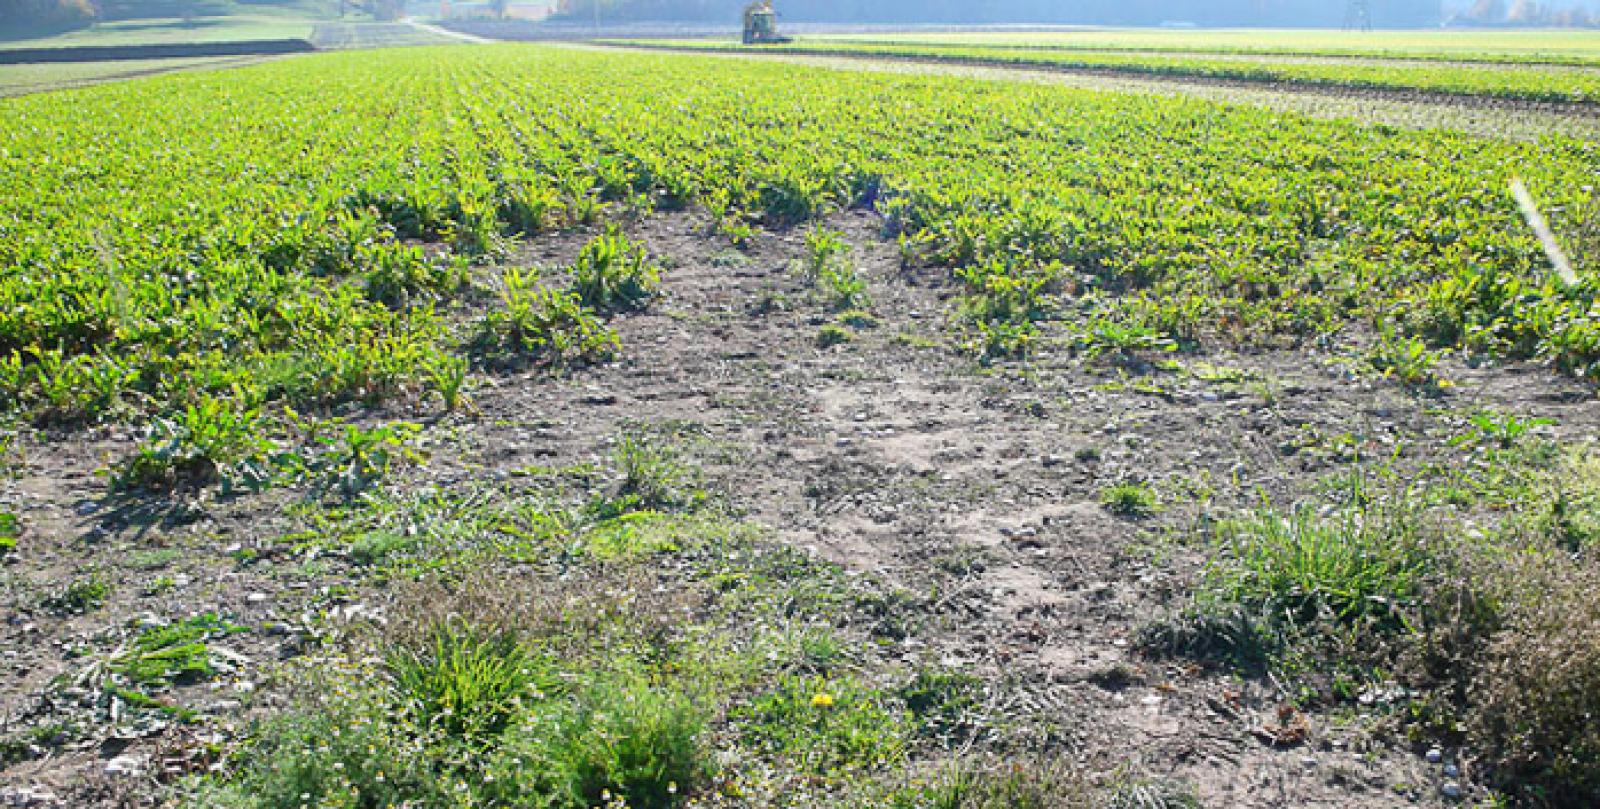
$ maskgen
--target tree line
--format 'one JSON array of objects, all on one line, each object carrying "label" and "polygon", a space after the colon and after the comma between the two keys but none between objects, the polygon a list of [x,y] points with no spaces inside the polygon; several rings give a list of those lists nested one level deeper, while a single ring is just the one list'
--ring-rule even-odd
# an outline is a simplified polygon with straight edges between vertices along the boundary
[{"label": "tree line", "polygon": [[[1027,23],[1137,25],[1188,23],[1203,26],[1340,26],[1345,22],[1346,3],[1324,0],[1079,0],[1070,3],[1055,0],[776,0],[781,19],[796,22],[879,23]],[[747,0],[568,0],[562,4],[562,14],[576,18],[588,18],[599,1],[604,18],[621,21],[653,21],[736,22]],[[1444,19],[1439,0],[1370,0],[1373,24],[1384,27],[1436,26]]]}]

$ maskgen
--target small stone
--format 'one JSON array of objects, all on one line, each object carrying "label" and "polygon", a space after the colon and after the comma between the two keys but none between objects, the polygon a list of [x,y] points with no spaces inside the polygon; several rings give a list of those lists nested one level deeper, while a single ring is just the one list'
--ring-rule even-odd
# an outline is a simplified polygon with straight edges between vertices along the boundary
[{"label": "small stone", "polygon": [[12,787],[0,792],[0,804],[12,807],[26,807],[59,805],[60,799],[55,793],[44,787]]},{"label": "small stone", "polygon": [[1439,764],[1442,760],[1442,751],[1438,748],[1432,748],[1425,752],[1425,760],[1431,764]]},{"label": "small stone", "polygon": [[1442,796],[1451,800],[1457,800],[1461,798],[1463,794],[1461,786],[1455,781],[1446,781],[1441,785],[1440,790]]},{"label": "small stone", "polygon": [[269,600],[266,594],[258,592],[252,592],[246,596],[246,601],[251,604],[262,604]]},{"label": "small stone", "polygon": [[1459,768],[1455,763],[1445,764],[1443,772],[1446,777],[1453,778],[1459,776],[1460,773]]},{"label": "small stone", "polygon": [[1307,768],[1314,768],[1318,765],[1318,761],[1315,757],[1309,756],[1301,757],[1301,765]]},{"label": "small stone", "polygon": [[129,754],[122,754],[111,759],[105,764],[104,773],[109,776],[119,776],[136,777],[142,774],[145,766],[145,760],[141,757]]}]

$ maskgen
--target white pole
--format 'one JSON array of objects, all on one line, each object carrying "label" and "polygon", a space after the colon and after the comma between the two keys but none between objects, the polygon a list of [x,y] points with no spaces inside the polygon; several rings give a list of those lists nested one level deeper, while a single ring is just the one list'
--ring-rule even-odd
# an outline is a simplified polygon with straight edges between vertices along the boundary
[{"label": "white pole", "polygon": [[1520,178],[1513,178],[1511,185],[1511,191],[1518,204],[1525,219],[1539,240],[1546,254],[1558,275],[1567,286],[1577,286],[1579,280],[1569,261],[1528,190]]}]

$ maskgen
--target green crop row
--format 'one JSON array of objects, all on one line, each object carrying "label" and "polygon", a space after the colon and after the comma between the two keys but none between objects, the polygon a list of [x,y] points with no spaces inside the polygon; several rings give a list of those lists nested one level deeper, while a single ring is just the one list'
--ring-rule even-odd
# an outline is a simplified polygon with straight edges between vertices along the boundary
[{"label": "green crop row", "polygon": [[903,45],[923,44],[1156,53],[1214,54],[1467,62],[1497,64],[1600,65],[1600,39],[1583,30],[1402,30],[1352,31],[1301,29],[1182,30],[1145,28],[1060,31],[1006,31],[831,35],[817,38],[840,42],[878,42]]},{"label": "green crop row", "polygon": [[1551,278],[1505,191],[1510,175],[1521,175],[1568,235],[1592,198],[1595,146],[1556,137],[1532,146],[1442,133],[1409,133],[1211,103],[954,78],[876,75],[668,56],[504,46],[322,55],[218,74],[187,75],[0,102],[0,403],[39,421],[77,422],[178,412],[211,396],[249,408],[281,403],[301,409],[428,393],[474,351],[462,314],[492,297],[475,279],[508,239],[597,222],[612,204],[664,210],[695,204],[710,213],[726,237],[742,242],[757,227],[788,228],[845,205],[876,209],[908,262],[947,267],[968,294],[954,322],[989,357],[1027,350],[1039,321],[1087,312],[1144,342],[1308,338],[1364,321],[1444,344],[1550,359],[1576,374],[1600,378],[1600,323],[1594,278],[1570,290]]},{"label": "green crop row", "polygon": [[[896,58],[935,59],[967,64],[1031,66],[1083,70],[1104,70],[1122,73],[1345,88],[1415,91],[1551,102],[1593,102],[1600,99],[1600,71],[1560,66],[1439,64],[1419,61],[1366,62],[1355,60],[1313,60],[1285,55],[1249,59],[1229,54],[1193,54],[996,45],[968,45],[927,42],[908,43],[826,40],[805,40],[765,50],[791,53],[862,55]],[[727,48],[727,43],[702,40],[673,40],[654,43],[691,48]]]}]

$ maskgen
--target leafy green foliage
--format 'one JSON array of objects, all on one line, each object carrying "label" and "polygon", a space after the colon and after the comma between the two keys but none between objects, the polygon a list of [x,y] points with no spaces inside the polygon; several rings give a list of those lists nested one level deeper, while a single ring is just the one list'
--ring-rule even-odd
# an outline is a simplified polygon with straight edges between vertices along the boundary
[{"label": "leafy green foliage", "polygon": [[[1562,101],[1600,98],[1600,81],[1574,81],[1560,68],[1508,67],[1483,64],[1466,71],[1450,65],[1432,64],[1411,54],[1403,63],[1367,63],[1343,60],[1327,61],[1308,60],[1296,50],[1296,58],[1239,59],[1228,55],[1154,52],[1145,47],[1124,51],[1086,50],[1082,45],[1046,46],[975,45],[968,43],[931,41],[910,43],[810,40],[781,46],[777,50],[802,53],[860,53],[892,57],[932,58],[953,63],[1032,65],[1175,76],[1192,76],[1254,82],[1286,82],[1337,87],[1400,89],[1421,89],[1452,94]],[[674,47],[716,47],[716,43],[703,40],[673,41]]]},{"label": "leafy green foliage", "polygon": [[968,350],[984,359],[1026,356],[1038,335],[1037,322],[1046,318],[1052,309],[1051,296],[1058,281],[1059,265],[1054,264],[1038,267],[1025,267],[1015,270],[1000,260],[986,264],[975,263],[957,271],[969,290],[957,310],[956,319],[975,333],[965,342]]},{"label": "leafy green foliage", "polygon": [[660,269],[650,262],[644,246],[631,241],[617,225],[609,225],[606,232],[585,243],[572,266],[572,290],[584,306],[603,312],[640,308],[659,291]]},{"label": "leafy green foliage", "polygon": [[335,487],[346,497],[353,497],[385,478],[398,463],[418,460],[419,456],[409,446],[421,429],[420,425],[407,422],[394,422],[367,428],[346,424],[334,435],[318,435],[322,449],[312,455],[306,471],[313,476],[320,488]]},{"label": "leafy green foliage", "polygon": [[1407,626],[1407,612],[1422,590],[1422,577],[1430,570],[1428,551],[1402,518],[1385,519],[1381,513],[1353,511],[1327,519],[1299,509],[1285,516],[1268,511],[1249,519],[1225,523],[1218,530],[1226,555],[1208,574],[1207,594],[1223,602],[1237,604],[1248,610],[1302,624],[1326,620],[1348,623],[1369,620],[1399,629]]},{"label": "leafy green foliage", "polygon": [[924,669],[918,671],[912,680],[900,689],[899,696],[916,721],[921,732],[938,737],[957,737],[972,719],[971,714],[977,709],[983,696],[983,681],[976,676],[954,671]]},{"label": "leafy green foliage", "polygon": [[591,501],[588,511],[595,519],[604,520],[638,512],[691,512],[705,501],[706,494],[700,486],[697,474],[682,461],[677,450],[658,440],[651,440],[632,435],[624,435],[619,437],[611,453],[611,461],[616,477],[613,489]]},{"label": "leafy green foliage", "polygon": [[430,260],[419,247],[398,247],[375,254],[364,274],[366,295],[370,300],[401,309],[424,302],[444,298],[464,286],[467,278],[467,266],[464,260],[446,255],[438,259]]},{"label": "leafy green foliage", "polygon": [[112,583],[98,572],[85,577],[73,579],[43,600],[42,606],[54,612],[66,614],[82,614],[98,609],[106,603],[112,592]]},{"label": "leafy green foliage", "polygon": [[1437,352],[1429,349],[1425,342],[1419,337],[1401,338],[1387,331],[1368,356],[1368,361],[1374,369],[1386,376],[1394,378],[1409,388],[1430,391],[1436,391],[1450,385],[1438,375],[1436,368],[1439,357]]},{"label": "leafy green foliage", "polygon": [[493,630],[447,623],[435,627],[413,648],[402,646],[391,651],[386,662],[401,701],[412,713],[417,726],[480,747],[504,732],[515,721],[524,700],[542,696],[541,689],[557,687],[539,674],[540,664],[536,657],[524,650],[516,636]]},{"label": "leafy green foliage", "polygon": [[782,755],[807,772],[836,777],[840,770],[897,762],[904,755],[912,723],[890,698],[850,677],[830,678],[819,676],[785,675],[774,686],[734,712],[734,721],[742,726],[745,737],[760,748]]},{"label": "leafy green foliage", "polygon": [[1060,765],[1042,761],[1023,760],[985,767],[958,761],[928,783],[902,788],[890,797],[889,806],[893,809],[1052,809],[1056,807],[1096,805],[1091,792],[1080,779]]},{"label": "leafy green foliage", "polygon": [[21,523],[16,514],[9,512],[0,512],[0,560],[3,560],[15,552],[21,532]]},{"label": "leafy green foliage", "polygon": [[482,351],[527,356],[554,366],[600,361],[613,355],[618,347],[618,337],[599,321],[593,312],[585,307],[577,295],[534,286],[521,272],[512,269],[505,272],[501,294],[504,308],[490,313],[480,321],[475,345]]},{"label": "leafy green foliage", "polygon": [[265,435],[265,423],[258,409],[236,410],[228,401],[207,396],[190,405],[175,419],[157,419],[145,443],[118,471],[115,481],[119,487],[159,492],[199,488],[219,481],[227,491],[236,487],[259,488],[267,484],[274,474],[268,456],[276,447]]},{"label": "leafy green foliage", "polygon": [[[1094,344],[1141,351],[1170,341],[1322,334],[1350,321],[1403,312],[1384,369],[1427,381],[1410,338],[1517,356],[1542,356],[1577,376],[1600,374],[1600,324],[1593,318],[1594,284],[1568,289],[1545,278],[1541,255],[1504,201],[1505,175],[1514,166],[1548,208],[1578,211],[1589,203],[1592,160],[1583,143],[1555,137],[1537,147],[1285,117],[1277,113],[1175,100],[1156,111],[1138,100],[1044,87],[903,76],[802,77],[779,65],[752,66],[733,79],[704,64],[641,55],[482,51],[444,62],[396,51],[263,66],[226,76],[187,75],[171,93],[133,87],[12,100],[0,116],[0,156],[10,192],[0,198],[0,401],[44,425],[177,414],[203,396],[231,400],[235,413],[280,404],[310,408],[439,391],[448,408],[459,402],[459,367],[438,362],[451,343],[445,310],[467,288],[462,257],[496,249],[500,235],[599,220],[610,202],[644,198],[705,204],[723,230],[747,242],[754,223],[799,223],[847,205],[872,204],[902,245],[907,262],[948,266],[967,288],[958,319],[966,346],[987,359],[1025,355],[1065,298],[1091,295],[1105,310]],[[582,305],[511,279],[504,304],[481,325],[480,349],[558,364],[610,356],[616,341]],[[586,248],[580,296],[596,307],[636,306],[651,289],[653,267],[609,233]],[[860,306],[862,289],[831,233],[816,230],[809,260],[840,307]],[[563,83],[511,82],[506,93],[463,96],[459,111],[441,113],[438,88],[472,86],[478,77],[558,74]],[[1019,180],[1016,166],[1050,166],[1047,176]],[[241,102],[255,110],[248,120],[230,111]]]},{"label": "leafy green foliage", "polygon": [[818,226],[807,232],[805,244],[806,255],[803,265],[803,274],[807,282],[815,286],[825,297],[829,306],[838,310],[862,309],[870,306],[865,280],[861,278],[850,256],[850,246],[841,232]]},{"label": "leafy green foliage", "polygon": [[699,787],[713,771],[700,739],[706,723],[703,714],[685,696],[639,682],[602,680],[583,693],[566,709],[542,716],[514,733],[493,770],[495,792],[514,805],[532,795],[547,795],[545,805],[575,809],[606,805],[608,801],[645,809],[663,809],[679,804],[683,797]]},{"label": "leafy green foliage", "polygon": [[244,628],[223,620],[214,613],[206,613],[165,626],[146,630],[134,639],[130,647],[113,658],[108,666],[110,670],[141,686],[162,685],[210,677],[214,672],[211,652],[205,644],[209,640],[244,631]]},{"label": "leafy green foliage", "polygon": [[822,326],[818,331],[815,341],[818,348],[827,349],[848,343],[854,339],[852,332],[847,328],[839,324],[829,323]]},{"label": "leafy green foliage", "polygon": [[1154,491],[1148,484],[1138,481],[1126,481],[1105,488],[1101,494],[1101,503],[1108,511],[1119,516],[1138,518],[1151,516],[1159,510],[1160,503]]}]

